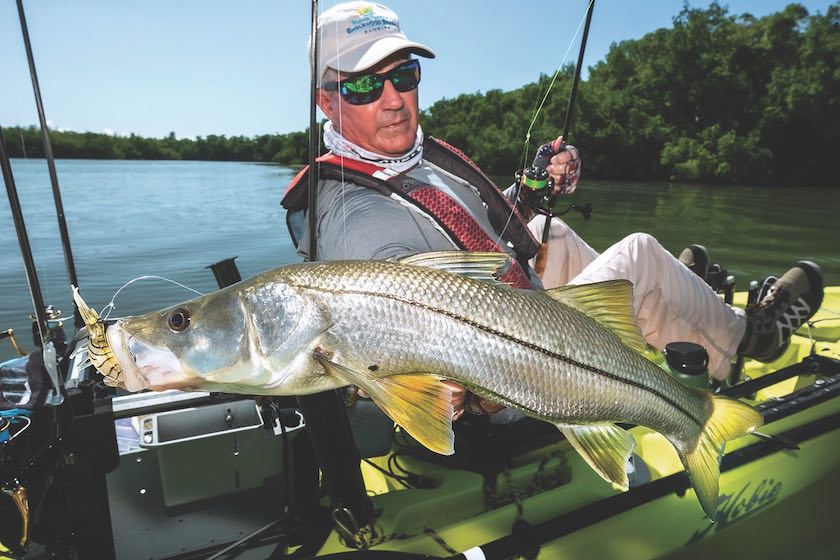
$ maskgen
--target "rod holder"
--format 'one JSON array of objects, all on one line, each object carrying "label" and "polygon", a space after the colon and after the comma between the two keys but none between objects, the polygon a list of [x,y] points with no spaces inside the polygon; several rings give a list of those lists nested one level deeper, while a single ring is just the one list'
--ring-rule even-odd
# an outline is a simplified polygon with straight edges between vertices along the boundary
[{"label": "rod holder", "polygon": [[241,281],[241,277],[235,262],[234,263],[236,256],[216,262],[204,268],[209,268],[213,273],[219,288],[224,288]]}]

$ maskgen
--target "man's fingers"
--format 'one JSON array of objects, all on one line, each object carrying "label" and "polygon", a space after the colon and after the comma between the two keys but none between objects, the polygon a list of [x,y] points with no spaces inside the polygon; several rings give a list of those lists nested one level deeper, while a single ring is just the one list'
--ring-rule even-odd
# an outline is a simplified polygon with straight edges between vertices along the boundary
[{"label": "man's fingers", "polygon": [[466,389],[461,385],[449,380],[442,380],[441,382],[448,386],[451,392],[451,402],[453,407],[452,422],[457,420],[464,414],[464,405],[466,394]]},{"label": "man's fingers", "polygon": [[565,150],[561,151],[553,156],[552,157],[549,163],[549,170],[552,166],[563,165],[579,159],[579,154],[577,149],[573,146],[567,146]]},{"label": "man's fingers", "polygon": [[578,150],[573,146],[567,145],[564,150],[552,157],[547,168],[549,175],[554,179],[555,185],[554,194],[557,195],[563,194],[567,195],[575,192],[580,174],[580,162]]},{"label": "man's fingers", "polygon": [[452,381],[448,380],[442,380],[442,383],[446,385],[450,388],[451,394],[451,400],[454,406],[463,406],[463,402],[466,394],[466,389],[461,385]]}]

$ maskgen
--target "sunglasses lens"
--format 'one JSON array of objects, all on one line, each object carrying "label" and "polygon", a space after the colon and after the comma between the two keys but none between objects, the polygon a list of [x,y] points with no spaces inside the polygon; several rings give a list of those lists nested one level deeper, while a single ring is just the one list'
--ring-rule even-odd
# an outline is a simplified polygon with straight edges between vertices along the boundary
[{"label": "sunglasses lens", "polygon": [[383,89],[384,81],[380,76],[374,75],[364,75],[342,82],[341,92],[343,97],[352,104],[364,104],[369,103],[379,98]]},{"label": "sunglasses lens", "polygon": [[419,61],[414,60],[400,66],[384,74],[370,74],[347,79],[340,82],[340,91],[343,99],[352,105],[363,105],[376,101],[382,94],[385,80],[390,80],[396,90],[403,93],[413,90],[418,86],[420,79],[420,68]]},{"label": "sunglasses lens", "polygon": [[390,76],[391,81],[398,92],[407,92],[413,90],[418,86],[420,79],[420,66],[415,60],[410,63],[400,66],[393,70]]}]

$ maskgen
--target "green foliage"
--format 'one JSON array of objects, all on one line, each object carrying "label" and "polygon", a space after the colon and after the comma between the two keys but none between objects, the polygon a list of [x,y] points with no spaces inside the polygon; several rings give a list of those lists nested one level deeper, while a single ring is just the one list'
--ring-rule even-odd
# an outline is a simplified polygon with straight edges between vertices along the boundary
[{"label": "green foliage", "polygon": [[[50,131],[50,141],[56,158],[101,159],[190,160],[254,161],[293,164],[305,163],[308,159],[308,132],[297,132],[281,135],[263,135],[252,138],[237,136],[211,135],[194,139],[176,139],[174,132],[161,139],[139,137],[133,134],[127,137],[103,134],[60,131]],[[35,127],[18,128],[3,129],[7,148],[11,157],[44,158],[44,153],[41,130]]]},{"label": "green foliage", "polygon": [[[593,66],[580,86],[569,140],[581,148],[586,176],[618,179],[826,185],[836,183],[832,167],[840,149],[840,2],[833,3],[824,14],[811,15],[798,3],[763,18],[730,14],[727,8],[713,2],[706,10],[685,6],[670,28],[656,30],[639,39],[613,44],[605,60]],[[466,152],[491,175],[511,175],[533,157],[536,147],[560,134],[574,71],[571,65],[564,67],[538,113],[552,79],[546,76],[513,91],[492,90],[438,101],[422,113],[424,132],[444,139]],[[51,132],[55,156],[87,158],[225,160],[305,163],[308,156],[308,132],[246,137],[210,136],[193,140],[176,139],[174,133],[162,139],[68,132]],[[44,157],[38,129],[7,129],[6,140],[12,156]]]},{"label": "green foliage", "polygon": [[769,179],[769,163],[772,155],[769,150],[760,146],[758,142],[758,134],[754,132],[746,137],[739,136],[733,130],[721,134],[719,125],[713,125],[699,133],[695,139],[683,136],[668,141],[662,149],[661,162],[664,167],[672,171],[671,179],[687,181],[707,181],[718,182],[733,181],[741,183],[763,183]]},{"label": "green foliage", "polygon": [[[840,91],[840,3],[832,4],[824,14],[810,15],[802,5],[791,4],[782,11],[760,19],[747,14],[734,16],[715,2],[706,9],[684,8],[669,29],[659,29],[639,39],[613,44],[605,60],[590,69],[588,79],[580,84],[570,140],[582,149],[586,177],[629,179],[825,185],[837,183],[829,167],[840,152],[840,109],[836,92]],[[424,130],[464,149],[491,174],[509,174],[522,167],[523,141],[537,103],[542,97],[549,80],[543,75],[536,83],[508,92],[465,95],[436,103],[424,113]],[[563,70],[531,133],[530,157],[536,145],[554,139],[562,126],[573,70],[569,66]]]}]

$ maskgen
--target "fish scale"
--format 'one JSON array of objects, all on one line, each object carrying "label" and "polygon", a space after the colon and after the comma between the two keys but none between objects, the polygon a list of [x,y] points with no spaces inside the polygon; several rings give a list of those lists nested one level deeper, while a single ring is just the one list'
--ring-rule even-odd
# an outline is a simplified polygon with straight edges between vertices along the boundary
[{"label": "fish scale", "polygon": [[[361,349],[347,355],[346,367],[362,369],[388,355],[390,360],[378,369],[378,377],[402,373],[437,373],[462,382],[481,395],[502,400],[509,405],[551,421],[590,421],[595,419],[637,423],[657,429],[674,424],[672,408],[650,393],[651,387],[692,414],[697,421],[685,421],[681,424],[697,426],[707,417],[706,404],[655,365],[623,345],[619,339],[586,316],[538,293],[523,291],[429,269],[409,269],[382,262],[371,262],[369,267],[344,266],[334,263],[301,267],[289,276],[289,284],[322,296],[332,310],[336,326],[331,329],[338,346]],[[546,354],[547,352],[613,375],[613,380]],[[403,336],[394,336],[394,325],[400,325]],[[621,380],[632,379],[639,385],[628,385]],[[432,339],[422,333],[436,333]]]},{"label": "fish scale", "polygon": [[[282,267],[193,300],[160,311],[120,320],[98,335],[97,356],[112,356],[100,371],[119,379],[129,390],[174,388],[268,395],[303,395],[353,384],[363,388],[379,406],[416,439],[436,452],[454,453],[452,390],[439,379],[452,379],[478,394],[555,424],[598,475],[624,489],[629,485],[625,465],[636,443],[617,423],[641,424],[661,433],[674,445],[689,474],[704,511],[712,518],[717,506],[720,456],[725,442],[749,432],[762,423],[761,415],[745,404],[684,386],[644,357],[645,343],[632,315],[632,291],[629,282],[618,280],[539,292],[514,289],[494,279],[511,263],[506,254],[442,252],[414,256],[395,261],[356,261],[300,264]],[[99,319],[93,312],[84,318],[91,326]]]}]

